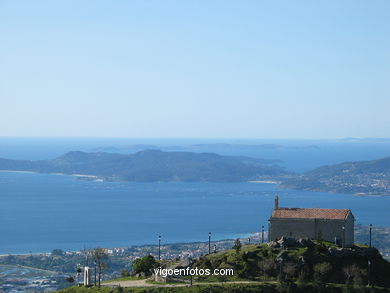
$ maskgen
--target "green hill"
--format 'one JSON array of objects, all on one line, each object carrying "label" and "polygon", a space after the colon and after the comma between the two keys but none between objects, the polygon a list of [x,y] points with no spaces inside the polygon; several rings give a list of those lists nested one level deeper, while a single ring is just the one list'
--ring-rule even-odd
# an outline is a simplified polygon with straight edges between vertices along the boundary
[{"label": "green hill", "polygon": [[[63,293],[75,293],[100,292],[104,293],[141,292],[241,292],[333,292],[341,293],[354,292],[390,292],[390,263],[384,260],[376,249],[363,246],[356,246],[352,248],[339,248],[330,243],[314,241],[294,242],[285,239],[281,248],[278,243],[245,245],[238,249],[233,249],[207,255],[194,260],[190,268],[209,269],[212,273],[216,269],[233,269],[234,276],[211,276],[193,277],[193,286],[189,285],[189,277],[182,278],[182,283],[166,283],[146,282],[144,287],[111,287],[93,288],[73,287],[59,291]],[[158,266],[165,268],[171,268],[178,264],[175,260],[161,262]],[[110,284],[118,284],[114,282]]]},{"label": "green hill", "polygon": [[[195,262],[194,266],[201,268],[207,268],[211,269],[220,268],[233,268],[235,273],[234,279],[241,280],[243,279],[260,281],[269,280],[277,280],[281,278],[294,282],[302,281],[307,282],[311,282],[316,279],[316,271],[320,265],[327,264],[330,269],[324,276],[324,281],[334,283],[345,284],[347,278],[346,271],[353,266],[361,270],[356,273],[359,277],[362,284],[367,284],[369,277],[371,283],[376,285],[390,288],[390,263],[383,259],[377,249],[360,246],[356,246],[353,248],[337,248],[333,244],[325,242],[314,242],[306,247],[301,247],[297,246],[284,248],[268,246],[268,244],[258,245],[244,245],[238,253],[234,250],[228,250],[215,254],[211,254],[200,258]],[[212,277],[205,277],[204,280],[219,279]],[[368,273],[368,261],[370,261],[370,273]],[[230,281],[233,278],[228,277]]]},{"label": "green hill", "polygon": [[301,175],[283,180],[282,186],[286,188],[322,191],[328,191],[344,193],[363,194],[373,194],[390,195],[390,157],[377,160],[352,162],[346,162],[328,166],[324,166],[305,173]]},{"label": "green hill", "polygon": [[283,168],[265,163],[262,159],[237,156],[223,156],[211,153],[171,152],[163,152],[159,150],[146,150],[133,154],[120,154],[99,152],[95,153],[89,153],[77,151],[70,152],[55,159],[49,160],[33,161],[0,159],[0,170],[32,171],[46,173],[83,174],[92,175],[111,180],[116,180],[140,182],[173,181],[216,182],[236,182],[254,180],[266,176],[276,176],[288,173]]}]

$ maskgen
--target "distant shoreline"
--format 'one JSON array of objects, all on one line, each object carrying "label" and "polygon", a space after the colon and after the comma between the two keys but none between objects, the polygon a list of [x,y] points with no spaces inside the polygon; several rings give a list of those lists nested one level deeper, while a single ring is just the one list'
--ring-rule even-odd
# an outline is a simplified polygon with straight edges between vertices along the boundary
[{"label": "distant shoreline", "polygon": [[[238,238],[243,242],[249,238],[254,239],[260,239],[261,232],[252,232],[248,233],[238,234],[237,237],[220,239],[216,240],[212,240],[211,243],[215,244],[216,243],[233,241]],[[0,254],[0,258],[10,256],[8,255],[17,256],[30,256],[28,255],[37,256],[47,256],[51,255],[51,252],[42,252],[20,253],[11,253],[3,254],[5,253]],[[159,244],[146,243],[144,244],[134,245],[114,247],[102,247],[109,250],[118,248],[121,249],[126,249],[135,247],[140,248],[155,247]],[[162,244],[162,247],[173,245],[186,245],[207,244],[209,241],[196,241],[186,242],[180,241],[182,242],[176,242],[166,243]],[[82,253],[83,250],[66,250],[60,249],[67,253],[73,254]],[[267,236],[269,231],[264,231],[265,239]],[[87,250],[96,247],[95,246],[87,248]],[[56,247],[52,250],[57,249]]]},{"label": "distant shoreline", "polygon": [[18,170],[0,170],[0,172],[7,173],[26,173],[35,174],[39,174],[39,172],[32,171]]},{"label": "distant shoreline", "polygon": [[98,182],[104,181],[103,178],[95,175],[83,174],[69,174],[56,172],[46,173],[38,172],[34,171],[16,170],[0,170],[0,172],[5,173],[10,173],[29,174],[43,174],[52,175],[71,176],[77,177],[79,178],[94,179],[94,181],[100,181]]},{"label": "distant shoreline", "polygon": [[[79,178],[81,180],[99,182],[126,182],[141,183],[145,182],[132,181],[120,180],[110,180],[110,178],[105,178],[100,176],[88,174],[69,174],[56,172],[44,173],[35,171],[17,170],[0,170],[0,173],[6,173],[29,174],[43,174],[52,175],[71,176]],[[379,197],[390,196],[390,194],[364,192],[352,193],[347,193],[339,192],[331,190],[319,190],[303,189],[299,189],[288,187],[280,186],[281,188],[289,190],[309,191],[318,192],[334,193],[354,195],[360,197]],[[282,184],[282,181],[272,180],[250,180],[245,182],[249,183],[253,183],[268,184],[278,185]],[[184,181],[154,181],[149,183],[158,182],[164,182],[168,183],[175,182],[186,182]],[[197,183],[202,183],[201,181]]]},{"label": "distant shoreline", "polygon": [[252,181],[246,181],[249,183],[258,183],[273,184],[278,184],[282,183],[280,181],[266,180],[254,180]]}]

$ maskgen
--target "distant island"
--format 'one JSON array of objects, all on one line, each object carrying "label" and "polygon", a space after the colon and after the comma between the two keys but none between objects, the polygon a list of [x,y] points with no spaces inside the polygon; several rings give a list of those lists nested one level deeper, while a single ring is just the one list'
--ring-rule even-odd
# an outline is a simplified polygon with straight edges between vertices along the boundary
[{"label": "distant island", "polygon": [[305,173],[301,175],[291,176],[282,180],[281,186],[285,188],[292,189],[347,193],[361,195],[390,195],[390,157],[377,160],[352,162],[346,162],[328,166],[324,166]]},{"label": "distant island", "polygon": [[94,176],[101,179],[116,181],[151,182],[167,182],[171,181],[194,182],[241,182],[253,180],[262,180],[291,174],[278,165],[270,164],[267,160],[238,156],[224,156],[211,153],[171,152],[165,152],[158,150],[145,150],[132,154],[124,154],[101,152],[90,153],[77,151],[73,151],[51,160],[43,160],[37,161],[0,159],[0,170],[19,171],[30,171],[42,173],[60,173],[73,175],[80,174]]},{"label": "distant island", "polygon": [[[244,151],[272,150],[301,149],[319,149],[319,146],[313,145],[298,146],[294,145],[289,146],[274,144],[240,144],[218,143],[211,143],[207,144],[206,143],[202,144],[195,144],[184,146],[160,146],[144,144],[139,144],[120,146],[111,146],[99,147],[92,149],[92,151],[101,152],[116,152],[120,153],[125,152],[136,152],[141,151],[147,149],[153,150],[170,151],[194,152],[198,153],[203,152],[227,152]],[[267,159],[266,161],[277,163],[279,163],[282,161],[275,159],[271,160]]]},{"label": "distant island", "polygon": [[300,174],[288,171],[276,164],[274,160],[261,159],[242,156],[225,156],[212,153],[203,153],[176,151],[171,152],[154,149],[149,149],[130,154],[125,154],[106,152],[91,152],[71,151],[55,159],[34,161],[28,160],[20,160],[0,159],[0,170],[15,171],[29,171],[41,173],[59,173],[71,175],[77,175],[86,180],[97,180],[143,182],[240,182],[251,181],[277,183],[283,188],[290,189],[332,192],[365,195],[390,195],[390,157],[370,161],[348,162],[322,167]]}]

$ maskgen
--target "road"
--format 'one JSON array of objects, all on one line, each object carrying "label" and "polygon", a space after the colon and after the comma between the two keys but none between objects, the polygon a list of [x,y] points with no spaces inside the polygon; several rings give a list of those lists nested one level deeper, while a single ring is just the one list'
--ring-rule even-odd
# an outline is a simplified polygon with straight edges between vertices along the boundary
[{"label": "road", "polygon": [[[174,284],[170,283],[166,284],[156,283],[148,283],[146,278],[142,280],[138,280],[118,281],[110,282],[102,284],[102,286],[113,287],[168,287],[187,287],[191,285],[187,283],[178,283]],[[265,282],[255,281],[232,281],[230,282],[194,282],[193,285],[213,285],[234,284],[261,284]]]}]

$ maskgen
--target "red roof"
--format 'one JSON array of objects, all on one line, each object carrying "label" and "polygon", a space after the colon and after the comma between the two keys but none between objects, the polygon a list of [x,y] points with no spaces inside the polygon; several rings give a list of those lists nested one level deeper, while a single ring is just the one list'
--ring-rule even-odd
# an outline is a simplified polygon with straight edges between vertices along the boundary
[{"label": "red roof", "polygon": [[346,209],[333,209],[311,208],[280,208],[278,209],[274,209],[272,216],[272,218],[296,218],[319,219],[331,219],[344,220],[347,216],[350,210]]}]

